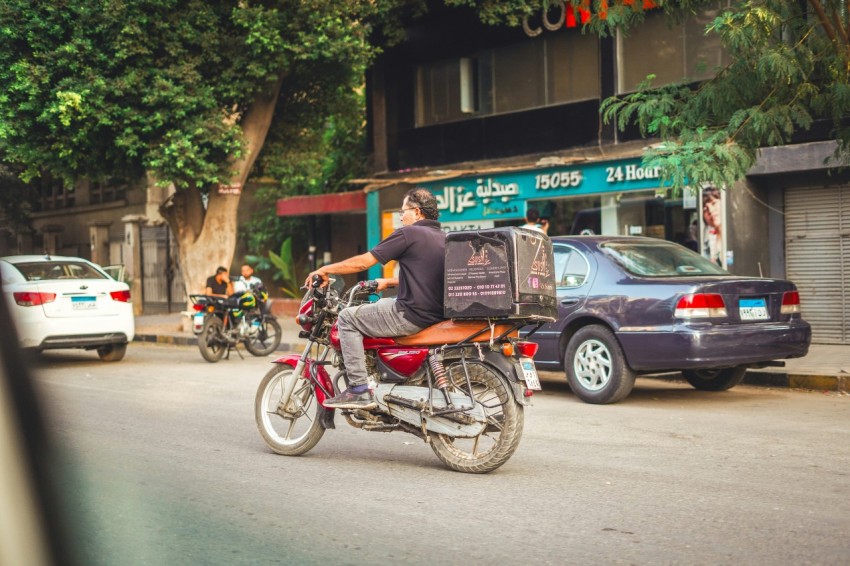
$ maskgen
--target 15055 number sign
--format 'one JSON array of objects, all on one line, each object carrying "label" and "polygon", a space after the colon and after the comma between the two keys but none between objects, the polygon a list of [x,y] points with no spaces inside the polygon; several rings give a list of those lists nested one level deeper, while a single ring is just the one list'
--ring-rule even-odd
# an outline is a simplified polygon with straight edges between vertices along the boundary
[{"label": "15055 number sign", "polygon": [[546,190],[550,189],[576,187],[580,185],[583,179],[582,171],[566,171],[564,172],[557,172],[546,174],[540,174],[535,176],[535,188],[539,190]]}]

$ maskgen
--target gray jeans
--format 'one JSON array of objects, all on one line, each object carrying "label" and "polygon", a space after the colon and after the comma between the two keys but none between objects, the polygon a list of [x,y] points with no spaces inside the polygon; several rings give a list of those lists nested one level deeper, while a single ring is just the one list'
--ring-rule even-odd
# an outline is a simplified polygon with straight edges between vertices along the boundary
[{"label": "gray jeans", "polygon": [[396,300],[392,298],[384,298],[376,302],[343,309],[340,313],[338,319],[338,328],[343,358],[349,380],[349,386],[367,385],[368,380],[363,343],[363,336],[378,337],[392,337],[405,336],[417,332],[423,328],[406,320],[397,308]]}]

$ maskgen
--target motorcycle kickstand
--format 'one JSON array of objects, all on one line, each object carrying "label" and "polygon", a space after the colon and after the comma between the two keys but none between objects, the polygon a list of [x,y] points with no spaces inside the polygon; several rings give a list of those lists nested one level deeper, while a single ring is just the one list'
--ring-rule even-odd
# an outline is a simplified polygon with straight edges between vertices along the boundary
[{"label": "motorcycle kickstand", "polygon": [[228,345],[227,354],[226,352],[225,359],[229,361],[229,358],[231,350],[236,351],[236,352],[242,360],[246,359],[244,357],[238,349],[236,345]]}]

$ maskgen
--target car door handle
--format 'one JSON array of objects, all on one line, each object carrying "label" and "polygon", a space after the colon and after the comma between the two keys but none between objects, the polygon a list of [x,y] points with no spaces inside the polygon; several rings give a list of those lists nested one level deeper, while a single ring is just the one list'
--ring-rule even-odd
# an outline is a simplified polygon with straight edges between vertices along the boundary
[{"label": "car door handle", "polygon": [[564,306],[570,306],[575,305],[579,303],[579,299],[577,298],[567,298],[560,301],[560,304]]}]

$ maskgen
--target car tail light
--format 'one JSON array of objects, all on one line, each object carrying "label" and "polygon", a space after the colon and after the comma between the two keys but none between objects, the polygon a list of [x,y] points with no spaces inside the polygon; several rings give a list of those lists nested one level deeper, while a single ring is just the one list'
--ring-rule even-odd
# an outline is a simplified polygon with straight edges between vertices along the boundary
[{"label": "car tail light", "polygon": [[699,293],[682,296],[676,306],[674,317],[678,318],[708,318],[727,317],[728,315],[722,296],[718,294]]},{"label": "car tail light", "polygon": [[796,314],[801,313],[800,300],[798,291],[788,291],[783,294],[781,309],[781,314]]},{"label": "car tail light", "polygon": [[56,297],[56,293],[26,292],[15,292],[13,294],[16,303],[21,306],[36,306],[53,302]]},{"label": "car tail light", "polygon": [[110,292],[110,295],[113,300],[121,302],[130,302],[131,298],[130,291],[128,290],[123,290],[119,291],[114,291]]},{"label": "car tail light", "polygon": [[536,354],[538,350],[539,344],[532,342],[517,342],[516,346],[519,353],[522,357],[526,357],[533,358]]}]

